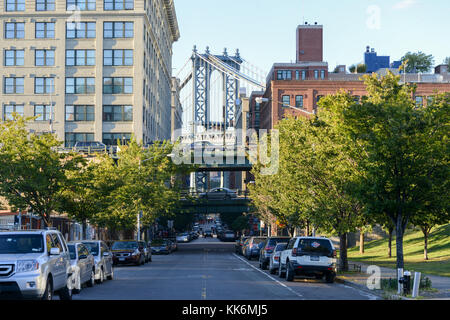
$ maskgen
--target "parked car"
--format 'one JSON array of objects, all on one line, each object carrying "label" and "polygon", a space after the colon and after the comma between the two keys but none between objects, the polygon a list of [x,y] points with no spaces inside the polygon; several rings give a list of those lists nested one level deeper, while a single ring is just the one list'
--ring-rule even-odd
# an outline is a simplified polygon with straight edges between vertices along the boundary
[{"label": "parked car", "polygon": [[210,191],[202,193],[199,194],[199,198],[203,199],[218,200],[229,200],[237,197],[237,192],[227,188],[214,188],[210,190]]},{"label": "parked car", "polygon": [[83,243],[94,257],[95,265],[95,278],[96,282],[100,284],[104,282],[105,279],[112,280],[114,276],[113,263],[113,255],[109,248],[104,241],[98,240],[84,240],[80,242]]},{"label": "parked car", "polygon": [[322,279],[325,275],[326,282],[333,283],[336,276],[336,251],[330,239],[322,237],[295,237],[290,240],[285,250],[282,251],[280,257],[280,264],[278,274],[281,277],[286,277],[286,281],[293,281],[295,276],[314,276],[318,279]]},{"label": "parked car", "polygon": [[172,251],[171,245],[168,239],[155,239],[151,242],[151,246],[152,254],[170,254]]},{"label": "parked car", "polygon": [[205,230],[204,233],[204,238],[209,237],[211,237],[212,239],[213,235],[213,234],[211,230]]},{"label": "parked car", "polygon": [[178,242],[189,242],[190,240],[189,234],[187,233],[179,233],[178,235],[177,233],[176,240]]},{"label": "parked car", "polygon": [[251,236],[245,248],[244,255],[248,260],[250,260],[255,257],[255,258],[259,258],[260,251],[263,245],[265,240],[268,237],[257,237],[253,236],[252,238]]},{"label": "parked car", "polygon": [[151,254],[152,255],[151,249],[145,241],[138,241],[139,246],[143,248],[144,249],[144,253],[145,261],[146,263],[152,260]]},{"label": "parked car", "polygon": [[88,249],[83,243],[79,242],[70,242],[67,244],[69,250],[70,258],[72,269],[72,283],[73,293],[79,293],[81,290],[83,285],[85,284],[89,287],[93,286],[95,282],[95,265],[94,256],[90,253]]},{"label": "parked car", "polygon": [[227,230],[223,232],[222,231],[220,238],[218,238],[222,241],[226,242],[230,242],[235,241],[235,232],[231,230]]},{"label": "parked car", "polygon": [[90,153],[109,152],[110,148],[103,143],[102,142],[94,141],[77,141],[74,146],[73,149],[74,151],[82,153]]},{"label": "parked car", "polygon": [[276,244],[281,242],[286,243],[291,239],[288,237],[270,237],[266,239],[260,252],[259,259],[259,265],[261,269],[266,270],[269,264],[271,255],[274,251]]},{"label": "parked car", "polygon": [[269,260],[269,266],[268,266],[270,274],[274,274],[278,271],[280,256],[282,251],[286,249],[287,243],[277,243]]},{"label": "parked car", "polygon": [[57,292],[61,300],[72,300],[72,269],[70,261],[70,256],[66,241],[59,231],[46,229],[47,230],[14,231],[0,232],[0,289],[2,297],[15,299],[20,298],[28,298],[48,300],[52,300],[54,292]]},{"label": "parked car", "polygon": [[135,240],[123,240],[119,241],[112,242],[111,250],[113,254],[113,265],[124,264],[128,264],[143,265],[145,262],[145,254],[144,247]]},{"label": "parked car", "polygon": [[249,236],[241,236],[237,241],[236,239],[235,248],[235,253],[242,255],[243,250],[242,252],[243,245],[245,241],[245,240],[249,239]]}]

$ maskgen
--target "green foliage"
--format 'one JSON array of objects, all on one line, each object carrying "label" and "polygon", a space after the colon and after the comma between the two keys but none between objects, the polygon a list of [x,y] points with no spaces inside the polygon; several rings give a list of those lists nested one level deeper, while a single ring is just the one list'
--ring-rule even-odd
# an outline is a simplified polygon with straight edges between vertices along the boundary
[{"label": "green foliage", "polygon": [[29,133],[26,127],[26,121],[32,120],[15,115],[11,121],[0,122],[0,196],[5,197],[12,209],[29,209],[41,217],[46,225],[50,225],[50,215],[60,207],[64,200],[62,193],[67,186],[68,182],[66,174],[76,171],[83,161],[78,155],[60,153],[55,149],[61,145],[54,135]]},{"label": "green foliage", "polygon": [[364,63],[360,63],[362,64],[352,65],[349,67],[349,71],[352,73],[366,73],[367,69],[367,67]]},{"label": "green foliage", "polygon": [[236,231],[237,232],[247,229],[249,229],[248,217],[243,215],[241,215],[232,222],[231,226],[232,230]]},{"label": "green foliage", "polygon": [[401,59],[402,62],[407,62],[406,67],[406,72],[409,73],[420,73],[418,72],[424,73],[429,72],[434,63],[434,59],[432,55],[426,55],[425,53],[419,51],[419,52],[415,53],[407,52]]}]

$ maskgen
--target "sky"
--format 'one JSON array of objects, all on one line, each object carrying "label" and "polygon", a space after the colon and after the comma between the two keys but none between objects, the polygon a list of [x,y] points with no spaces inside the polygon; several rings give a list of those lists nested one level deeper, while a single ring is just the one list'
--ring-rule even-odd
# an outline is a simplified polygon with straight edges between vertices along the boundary
[{"label": "sky", "polygon": [[208,45],[212,54],[222,54],[226,47],[229,54],[234,54],[237,48],[244,59],[268,73],[274,63],[295,62],[296,40],[296,26],[306,23],[323,25],[324,39],[324,61],[328,62],[330,71],[338,64],[350,65],[363,62],[365,49],[367,44],[379,54],[391,56],[391,61],[398,60],[408,51],[415,52],[421,51],[434,56],[435,65],[442,63],[445,57],[450,56],[450,0],[225,0],[174,0],[181,38],[173,44],[173,72],[174,76],[183,67],[190,56],[194,45],[203,53]]}]

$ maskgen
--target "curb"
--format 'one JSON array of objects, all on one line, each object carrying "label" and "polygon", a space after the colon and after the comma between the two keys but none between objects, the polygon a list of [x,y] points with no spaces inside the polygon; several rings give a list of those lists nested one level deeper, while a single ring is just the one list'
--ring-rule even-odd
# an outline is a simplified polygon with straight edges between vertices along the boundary
[{"label": "curb", "polygon": [[347,280],[337,277],[335,278],[335,282],[349,286],[358,290],[360,290],[370,294],[384,300],[385,298],[377,292],[375,292],[372,290],[370,290],[366,287],[360,284]]}]

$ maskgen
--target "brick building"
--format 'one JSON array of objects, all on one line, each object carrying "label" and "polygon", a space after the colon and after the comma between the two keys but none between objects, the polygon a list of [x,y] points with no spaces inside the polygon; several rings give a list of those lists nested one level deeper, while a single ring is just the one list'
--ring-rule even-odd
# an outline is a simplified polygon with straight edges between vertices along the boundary
[{"label": "brick building", "polygon": [[[260,106],[260,129],[272,129],[278,122],[289,114],[306,116],[317,111],[317,102],[324,96],[336,93],[341,90],[345,90],[358,99],[367,94],[365,84],[361,79],[363,74],[347,74],[344,66],[339,66],[336,73],[328,71],[328,63],[323,61],[323,26],[316,25],[302,25],[297,28],[297,58],[295,63],[275,63],[268,75],[266,89],[262,97],[268,98],[268,102],[263,102]],[[417,83],[417,88],[414,98],[418,105],[426,105],[427,97],[438,92],[450,92],[450,75],[447,68],[438,65],[434,74],[401,74],[401,82]],[[376,72],[383,75],[389,70],[398,75],[398,69],[381,69]],[[284,105],[297,107],[305,110],[305,112],[282,106]],[[260,96],[260,92],[251,94],[255,96]]]}]

